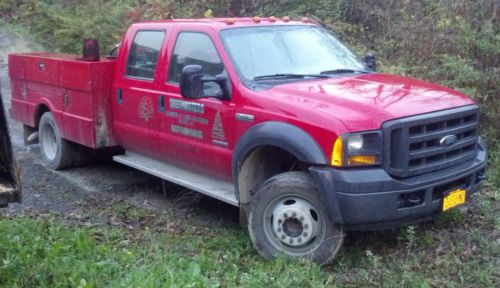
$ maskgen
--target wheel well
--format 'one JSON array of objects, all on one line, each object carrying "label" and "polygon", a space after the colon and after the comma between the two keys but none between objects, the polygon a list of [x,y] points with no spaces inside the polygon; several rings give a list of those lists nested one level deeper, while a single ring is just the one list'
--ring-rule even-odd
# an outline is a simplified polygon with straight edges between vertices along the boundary
[{"label": "wheel well", "polygon": [[40,104],[37,108],[35,114],[34,122],[35,126],[34,126],[35,128],[39,126],[40,120],[43,114],[47,112],[50,112],[50,109],[44,104]]},{"label": "wheel well", "polygon": [[291,171],[305,171],[309,165],[298,160],[294,155],[287,151],[278,147],[272,146],[262,146],[254,149],[246,156],[238,171],[238,183],[239,199],[241,204],[249,204],[251,196],[259,187],[263,183],[268,179],[280,173]]}]

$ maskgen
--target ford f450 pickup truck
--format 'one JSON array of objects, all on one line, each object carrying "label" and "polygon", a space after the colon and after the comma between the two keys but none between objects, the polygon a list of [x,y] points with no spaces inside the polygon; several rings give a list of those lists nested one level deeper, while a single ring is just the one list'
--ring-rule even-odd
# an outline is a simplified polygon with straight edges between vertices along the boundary
[{"label": "ford f450 pickup truck", "polygon": [[9,56],[9,71],[12,84],[12,116],[23,123],[26,137],[38,134],[41,151],[48,166],[54,169],[68,168],[77,162],[81,145],[92,148],[121,147],[126,152],[113,158],[119,162],[239,207],[242,222],[246,225],[255,248],[268,259],[280,253],[325,264],[331,261],[342,245],[345,230],[366,230],[390,228],[425,219],[463,203],[478,187],[485,174],[486,150],[478,132],[479,109],[469,97],[448,88],[409,78],[374,72],[374,58],[361,60],[325,29],[307,19],[295,20],[271,18],[176,20],[133,24],[126,33],[115,56],[100,60],[77,56],[46,53],[13,54]]}]

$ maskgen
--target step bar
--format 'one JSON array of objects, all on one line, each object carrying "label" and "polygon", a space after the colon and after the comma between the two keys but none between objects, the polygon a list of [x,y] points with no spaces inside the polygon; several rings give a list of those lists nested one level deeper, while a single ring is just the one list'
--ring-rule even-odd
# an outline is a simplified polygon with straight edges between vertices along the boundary
[{"label": "step bar", "polygon": [[217,199],[238,207],[239,203],[235,196],[234,187],[233,183],[219,180],[195,173],[185,169],[159,161],[150,157],[127,151],[125,155],[114,156],[113,160],[117,162],[155,176],[182,186],[195,191]]}]

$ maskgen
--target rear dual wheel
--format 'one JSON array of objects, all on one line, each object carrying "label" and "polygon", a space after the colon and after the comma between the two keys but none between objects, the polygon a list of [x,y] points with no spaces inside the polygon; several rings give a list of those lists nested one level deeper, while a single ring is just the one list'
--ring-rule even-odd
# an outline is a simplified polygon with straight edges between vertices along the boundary
[{"label": "rear dual wheel", "polygon": [[39,126],[39,136],[40,150],[45,163],[49,167],[56,170],[67,168],[78,164],[80,156],[79,148],[76,144],[62,138],[60,131],[51,112],[47,112],[42,115]]},{"label": "rear dual wheel", "polygon": [[248,229],[250,236],[255,247],[266,259],[272,259],[281,254],[300,259],[307,259],[322,265],[330,263],[342,246],[344,234],[342,227],[334,223],[329,219],[321,199],[319,191],[315,182],[308,174],[301,172],[287,172],[275,176],[266,181],[254,194],[250,208]]}]

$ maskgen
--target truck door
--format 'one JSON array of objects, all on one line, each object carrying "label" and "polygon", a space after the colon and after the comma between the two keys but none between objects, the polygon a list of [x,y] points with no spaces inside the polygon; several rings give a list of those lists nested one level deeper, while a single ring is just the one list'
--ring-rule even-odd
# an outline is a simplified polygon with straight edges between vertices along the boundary
[{"label": "truck door", "polygon": [[[163,154],[168,158],[187,168],[228,179],[231,177],[231,147],[234,146],[231,127],[229,121],[234,118],[234,105],[232,101],[213,98],[207,98],[194,100],[183,98],[180,93],[179,82],[182,69],[187,65],[202,65],[204,74],[212,76],[223,74],[230,80],[222,60],[209,34],[204,32],[191,30],[185,31],[181,30],[174,34],[172,39],[175,39],[169,48],[169,60],[166,64],[168,71],[162,94],[159,100],[162,105],[163,112],[160,130],[164,134],[165,140],[162,150]],[[215,95],[220,88],[217,83],[205,83],[205,95]]]},{"label": "truck door", "polygon": [[118,69],[115,79],[113,103],[113,128],[118,142],[126,149],[155,157],[159,151],[155,151],[157,140],[158,119],[157,106],[157,80],[158,76],[156,72],[162,49],[166,46],[167,30],[132,30],[128,32],[127,39],[133,39],[131,43],[124,43],[119,56],[119,62],[123,64]]}]

